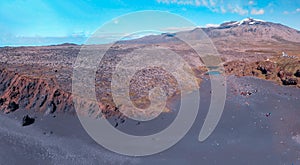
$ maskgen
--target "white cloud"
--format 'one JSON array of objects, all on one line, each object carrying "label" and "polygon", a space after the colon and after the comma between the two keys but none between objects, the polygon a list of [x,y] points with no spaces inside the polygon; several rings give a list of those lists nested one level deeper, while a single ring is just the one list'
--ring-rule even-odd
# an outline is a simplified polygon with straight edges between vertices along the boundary
[{"label": "white cloud", "polygon": [[254,3],[255,2],[251,0],[247,3],[250,5],[253,5]]},{"label": "white cloud", "polygon": [[216,2],[213,0],[211,0],[209,1],[211,6],[216,6]]},{"label": "white cloud", "polygon": [[190,26],[192,27],[169,27],[161,29],[159,30],[166,32],[171,32],[186,31],[195,29],[195,26]]},{"label": "white cloud", "polygon": [[201,4],[199,0],[157,0],[158,3],[169,4],[185,5],[200,6]]},{"label": "white cloud", "polygon": [[288,14],[295,14],[300,12],[300,8],[295,9],[297,10],[291,11],[285,11],[282,13],[287,15]]},{"label": "white cloud", "polygon": [[199,6],[212,7],[216,6],[218,2],[216,2],[221,0],[155,0],[159,3],[166,4],[173,4],[182,5]]},{"label": "white cloud", "polygon": [[219,27],[221,25],[217,24],[206,24],[205,26],[206,28],[213,27]]},{"label": "white cloud", "polygon": [[187,6],[206,7],[208,8],[214,12],[218,11],[216,6],[219,2],[220,4],[220,0],[156,0],[157,2],[162,4],[166,4],[170,5],[171,4]]},{"label": "white cloud", "polygon": [[249,11],[241,6],[245,6],[249,5],[248,3],[254,4],[255,3],[251,0],[250,2],[248,1],[242,2],[238,4],[235,6],[231,6],[229,2],[225,2],[224,0],[156,0],[157,2],[158,3],[170,5],[172,4],[179,5],[188,6],[205,7],[209,8],[212,12],[217,12],[224,13],[228,12],[235,13],[242,15],[245,15],[249,13]]},{"label": "white cloud", "polygon": [[113,22],[115,23],[113,24],[118,24],[119,22],[118,18],[117,20],[116,18]]},{"label": "white cloud", "polygon": [[252,15],[261,15],[265,13],[264,9],[258,9],[260,10],[254,9],[252,9],[251,12]]},{"label": "white cloud", "polygon": [[209,5],[207,1],[206,0],[202,0],[202,2],[203,6],[204,6],[208,7]]},{"label": "white cloud", "polygon": [[220,9],[222,13],[226,13],[228,11],[223,7],[225,6],[221,6]]},{"label": "white cloud", "polygon": [[230,5],[228,5],[228,8],[231,13],[236,13],[241,15],[245,15],[248,14],[248,10],[244,9],[241,7],[237,5],[234,7],[233,7]]},{"label": "white cloud", "polygon": [[201,2],[199,0],[195,0],[195,4],[196,6],[200,6],[201,4]]}]

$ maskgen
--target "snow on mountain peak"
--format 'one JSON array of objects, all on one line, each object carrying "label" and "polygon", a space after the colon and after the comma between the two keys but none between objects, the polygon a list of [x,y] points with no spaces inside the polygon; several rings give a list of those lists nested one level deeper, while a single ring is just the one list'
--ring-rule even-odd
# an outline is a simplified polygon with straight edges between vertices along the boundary
[{"label": "snow on mountain peak", "polygon": [[246,18],[240,21],[235,21],[225,22],[220,25],[221,26],[229,26],[229,27],[233,26],[248,25],[252,25],[260,23],[265,22],[265,21],[257,19],[250,18]]},{"label": "snow on mountain peak", "polygon": [[238,22],[238,25],[243,25],[241,24],[247,23],[251,25],[259,22],[265,22],[265,21],[257,19],[250,18],[246,18]]}]

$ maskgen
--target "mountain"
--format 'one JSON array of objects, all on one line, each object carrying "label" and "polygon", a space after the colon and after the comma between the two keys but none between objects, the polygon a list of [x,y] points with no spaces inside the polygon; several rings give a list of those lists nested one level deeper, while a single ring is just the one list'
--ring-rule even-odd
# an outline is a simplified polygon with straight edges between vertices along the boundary
[{"label": "mountain", "polygon": [[227,41],[231,39],[237,41],[261,41],[290,42],[300,42],[300,31],[294,29],[284,25],[277,23],[268,22],[251,18],[247,18],[240,21],[232,21],[223,23],[218,26],[203,28],[196,28],[192,30],[188,31],[184,31],[175,33],[164,33],[160,35],[151,35],[136,39],[128,41],[121,41],[121,43],[148,44],[154,43],[173,42],[178,41],[175,36],[184,36],[190,39],[194,40],[201,39],[202,31],[206,33],[212,40],[225,40]]},{"label": "mountain", "polygon": [[300,42],[300,31],[291,28],[281,24],[277,23],[268,22],[260,20],[249,18],[247,18],[240,21],[234,21],[222,23],[221,25],[217,27],[203,28],[201,29],[211,38],[223,38],[223,37],[237,38],[240,40],[262,41],[260,40],[276,41],[283,42],[287,41],[296,42]]}]

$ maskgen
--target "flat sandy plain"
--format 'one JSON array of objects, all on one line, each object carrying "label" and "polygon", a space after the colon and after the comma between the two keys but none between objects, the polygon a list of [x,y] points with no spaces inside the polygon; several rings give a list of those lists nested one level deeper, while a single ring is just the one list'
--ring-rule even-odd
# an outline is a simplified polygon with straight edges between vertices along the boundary
[{"label": "flat sandy plain", "polygon": [[[0,153],[0,164],[120,164],[202,164],[206,165],[217,164],[230,164],[234,165],[245,164],[257,164],[261,165],[272,164],[286,164],[288,165],[300,163],[300,120],[296,117],[300,117],[300,103],[299,105],[300,90],[296,88],[290,87],[280,86],[271,82],[251,77],[244,77],[238,78],[230,75],[227,80],[228,87],[226,104],[223,115],[217,127],[210,137],[202,143],[197,140],[199,132],[204,120],[210,100],[209,79],[203,82],[200,89],[201,99],[200,108],[196,121],[191,129],[185,137],[174,146],[163,152],[151,156],[141,157],[134,157],[124,156],[111,152],[99,145],[91,139],[82,127],[76,115],[64,114],[59,114],[54,118],[55,113],[50,115],[44,115],[38,112],[19,110],[13,113],[0,115],[0,144],[1,148]],[[142,133],[153,131],[153,128],[161,124],[170,123],[177,113],[165,113],[150,123],[127,120],[117,128],[124,131],[136,131]],[[36,122],[30,126],[22,127],[21,124],[22,118],[26,113],[36,117]],[[249,96],[240,95],[240,92],[245,90],[254,91],[258,91]],[[176,106],[174,106],[174,111],[176,111]]]}]

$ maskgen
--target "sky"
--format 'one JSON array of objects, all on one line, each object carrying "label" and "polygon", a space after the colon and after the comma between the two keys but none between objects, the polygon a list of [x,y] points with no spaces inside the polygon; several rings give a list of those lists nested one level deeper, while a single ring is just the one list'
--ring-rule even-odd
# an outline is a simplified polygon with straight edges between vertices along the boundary
[{"label": "sky", "polygon": [[[69,42],[81,44],[99,28],[104,24],[122,15],[134,12],[146,10],[154,10],[165,11],[176,14],[185,18],[197,25],[201,27],[210,26],[233,20],[237,21],[249,17],[283,24],[296,29],[300,31],[300,1],[296,0],[225,0],[96,0],[17,0],[10,1],[0,0],[0,46],[44,45],[59,44]],[[141,18],[138,20],[142,24],[148,20]]]}]

